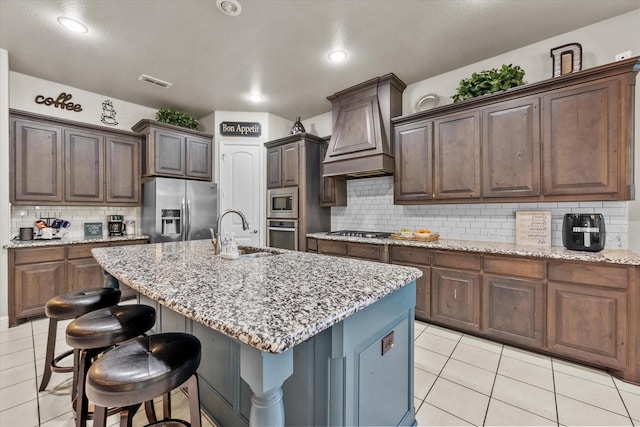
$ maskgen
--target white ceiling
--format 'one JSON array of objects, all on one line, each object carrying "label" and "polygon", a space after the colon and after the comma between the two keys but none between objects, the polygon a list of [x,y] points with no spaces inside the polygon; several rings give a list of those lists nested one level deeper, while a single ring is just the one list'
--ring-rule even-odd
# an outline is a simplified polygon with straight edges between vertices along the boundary
[{"label": "white ceiling", "polygon": [[[266,111],[291,120],[298,116],[307,118],[330,110],[329,95],[373,77],[393,72],[408,84],[639,8],[640,0],[242,0],[242,14],[231,18],[218,11],[213,0],[0,0],[0,47],[9,51],[9,67],[14,71],[154,108],[171,107],[201,117],[215,110],[240,111]],[[63,14],[82,21],[90,28],[89,33],[80,35],[67,32],[55,20]],[[348,61],[339,65],[329,63],[326,54],[335,47],[345,48],[349,55]],[[143,73],[174,83],[168,90],[136,80]],[[251,91],[260,91],[266,99],[260,104],[252,103],[246,98]]]}]

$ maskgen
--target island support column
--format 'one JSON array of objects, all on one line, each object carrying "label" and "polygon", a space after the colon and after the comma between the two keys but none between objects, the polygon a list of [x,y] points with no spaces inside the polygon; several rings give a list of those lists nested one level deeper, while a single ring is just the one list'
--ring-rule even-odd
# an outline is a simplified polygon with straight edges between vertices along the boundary
[{"label": "island support column", "polygon": [[250,387],[253,393],[251,400],[251,405],[249,425],[253,427],[271,426],[284,426],[285,418],[282,387],[285,380],[293,374],[293,349],[277,354],[266,353],[242,343],[240,349],[240,376]]}]

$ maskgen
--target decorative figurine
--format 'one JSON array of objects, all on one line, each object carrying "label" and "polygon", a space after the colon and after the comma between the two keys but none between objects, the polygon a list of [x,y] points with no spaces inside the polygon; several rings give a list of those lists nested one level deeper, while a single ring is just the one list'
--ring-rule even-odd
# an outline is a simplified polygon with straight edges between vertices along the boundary
[{"label": "decorative figurine", "polygon": [[293,125],[291,129],[291,134],[295,134],[305,132],[305,129],[300,120],[301,120],[301,117],[297,117],[297,119]]}]

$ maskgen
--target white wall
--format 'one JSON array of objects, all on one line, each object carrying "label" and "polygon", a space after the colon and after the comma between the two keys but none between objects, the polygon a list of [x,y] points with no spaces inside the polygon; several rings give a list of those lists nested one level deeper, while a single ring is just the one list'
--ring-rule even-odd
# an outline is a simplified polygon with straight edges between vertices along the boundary
[{"label": "white wall", "polygon": [[0,172],[0,215],[0,326],[5,328],[8,323],[8,251],[5,249],[1,249],[4,245],[8,244],[10,239],[10,221],[9,186],[9,120],[8,116],[9,104],[9,73],[8,52],[4,49],[0,49]]},{"label": "white wall", "polygon": [[[441,97],[441,105],[452,103],[450,96],[454,94],[460,80],[469,76],[474,72],[511,63],[521,66],[526,71],[525,82],[532,83],[551,78],[552,62],[549,49],[568,43],[581,43],[583,50],[583,69],[589,68],[613,62],[616,54],[630,50],[634,56],[640,55],[640,8],[631,12],[561,35],[554,37],[430,78],[408,85],[403,94],[403,115],[414,113],[416,103],[424,94],[435,93]],[[388,230],[394,224],[401,225],[429,226],[433,218],[449,218],[447,212],[465,212],[460,220],[464,224],[492,223],[495,208],[501,209],[500,204],[460,205],[427,205],[401,208],[393,205],[393,186],[391,178],[372,178],[348,181],[348,208],[332,208],[332,229],[351,228],[378,228]],[[566,203],[549,205],[554,215],[554,226],[557,226],[558,216],[563,212],[589,212],[593,209],[613,215],[607,221],[608,241],[607,248],[628,248],[640,254],[640,150],[636,143],[635,165],[636,200],[628,202]],[[331,111],[302,121],[305,127],[313,125],[319,130],[318,135],[323,136],[331,134]],[[635,128],[640,130],[640,83],[636,87]],[[538,203],[528,204],[507,204],[503,207],[511,212],[517,209],[537,209]],[[495,235],[490,237],[471,233],[479,240],[496,241]],[[511,233],[504,231],[504,236],[497,241],[509,242]],[[372,199],[366,200],[371,191],[377,195]],[[391,222],[384,215],[391,215],[395,218]],[[448,236],[456,236],[460,233],[451,231]],[[380,223],[373,220],[380,213]],[[561,245],[558,239],[554,238],[554,245]],[[508,217],[505,224],[511,227]],[[352,208],[354,204],[364,209]],[[363,223],[363,215],[367,218],[367,222]],[[619,235],[620,241],[612,240]]]}]

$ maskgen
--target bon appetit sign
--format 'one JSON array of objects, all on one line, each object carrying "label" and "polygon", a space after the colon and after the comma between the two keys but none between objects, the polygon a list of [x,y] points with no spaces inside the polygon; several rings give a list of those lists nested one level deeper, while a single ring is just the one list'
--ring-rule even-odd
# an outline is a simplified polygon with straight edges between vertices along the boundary
[{"label": "bon appetit sign", "polygon": [[233,136],[256,137],[261,137],[261,124],[258,122],[220,122],[220,134],[223,136]]}]

